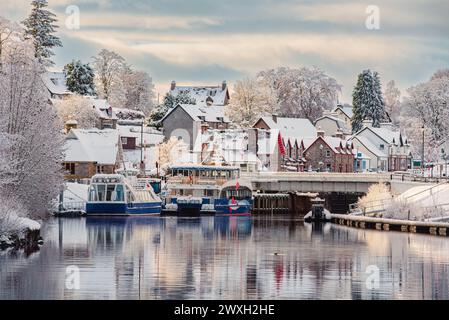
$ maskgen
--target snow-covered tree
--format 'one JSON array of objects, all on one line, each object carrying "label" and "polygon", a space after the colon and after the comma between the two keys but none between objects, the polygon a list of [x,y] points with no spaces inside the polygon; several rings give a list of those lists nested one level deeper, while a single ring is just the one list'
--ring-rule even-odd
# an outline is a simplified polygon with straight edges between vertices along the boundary
[{"label": "snow-covered tree", "polygon": [[[2,139],[3,148],[2,153],[8,159],[9,165],[6,181],[4,174],[0,174],[2,180],[0,193],[5,197],[19,201],[31,216],[35,217],[46,213],[52,200],[58,193],[63,182],[62,178],[61,162],[63,158],[63,148],[64,138],[62,132],[62,126],[54,108],[49,103],[49,94],[41,79],[44,68],[34,56],[34,50],[31,42],[18,40],[7,44],[4,50],[3,71],[0,75],[0,135],[8,139]],[[4,141],[9,141],[5,147]]]},{"label": "snow-covered tree", "polygon": [[257,77],[257,81],[262,84],[267,85],[276,96],[277,100],[276,105],[279,105],[279,111],[282,116],[307,118],[312,121],[321,116],[324,110],[330,110],[336,105],[338,94],[341,90],[341,87],[334,78],[330,77],[321,70],[317,68],[309,68],[303,67],[299,69],[293,69],[283,67],[264,71],[258,73]]},{"label": "snow-covered tree", "polygon": [[401,94],[400,90],[397,88],[394,80],[392,80],[387,83],[385,93],[385,109],[394,125],[399,125],[400,110],[401,104],[400,100]]},{"label": "snow-covered tree", "polygon": [[93,128],[97,126],[99,120],[99,116],[97,112],[93,107],[93,105],[90,99],[79,95],[73,95],[68,98],[63,100],[59,100],[53,101],[58,114],[63,123],[65,123],[70,120],[76,120],[78,123],[78,128],[88,129]]},{"label": "snow-covered tree", "polygon": [[388,117],[385,111],[385,105],[381,89],[381,85],[378,73],[370,70],[365,70],[359,74],[356,86],[353,91],[353,111],[352,126],[353,132],[359,131],[363,125],[363,120],[372,120],[372,127],[380,127],[380,122],[388,121]]},{"label": "snow-covered tree", "polygon": [[2,56],[3,48],[6,46],[7,42],[14,41],[12,40],[16,39],[21,36],[20,31],[20,27],[17,23],[13,22],[10,21],[0,16],[0,73],[2,72],[2,68],[3,54]]},{"label": "snow-covered tree", "polygon": [[131,68],[127,68],[122,78],[123,82],[124,94],[124,100],[123,107],[134,110],[138,110],[143,112],[148,116],[153,108],[154,102],[154,85],[150,76],[146,72],[133,70]]},{"label": "snow-covered tree", "polygon": [[122,85],[121,76],[123,71],[126,67],[125,59],[121,56],[114,52],[104,49],[102,49],[97,56],[93,57],[93,64],[95,72],[96,86],[98,93],[99,97],[108,100],[111,104],[113,103],[110,101],[112,92],[122,92]]},{"label": "snow-covered tree", "polygon": [[66,79],[66,85],[69,91],[83,95],[95,96],[94,78],[95,76],[92,67],[88,64],[84,64],[80,61],[73,61],[65,65],[63,71],[65,75]]},{"label": "snow-covered tree", "polygon": [[237,82],[236,83],[230,101],[232,102],[225,107],[226,115],[237,125],[243,127],[250,127],[262,116],[278,112],[277,97],[270,88],[266,84],[257,82],[257,80],[248,78]]},{"label": "snow-covered tree", "polygon": [[441,70],[436,72],[428,82],[422,83],[410,88],[407,90],[408,96],[404,98],[401,109],[401,126],[412,140],[415,154],[422,154],[421,148],[422,132],[424,126],[425,140],[425,151],[424,153],[426,161],[435,161],[439,154],[438,145],[445,141],[449,135],[449,124],[447,120],[449,119],[449,76],[446,76],[444,71]]},{"label": "snow-covered tree", "polygon": [[32,9],[31,13],[27,19],[22,22],[26,29],[26,36],[32,37],[35,51],[35,57],[39,59],[40,62],[46,65],[52,65],[54,64],[51,58],[55,53],[51,50],[55,47],[62,47],[62,43],[58,37],[54,35],[58,27],[55,23],[57,20],[55,14],[47,10],[48,2],[45,0],[35,0],[31,1]]}]

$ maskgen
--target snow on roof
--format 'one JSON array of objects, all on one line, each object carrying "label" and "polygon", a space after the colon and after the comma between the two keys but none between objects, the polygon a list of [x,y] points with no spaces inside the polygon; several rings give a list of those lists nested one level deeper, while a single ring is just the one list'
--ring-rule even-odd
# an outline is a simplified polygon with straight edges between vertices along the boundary
[{"label": "snow on roof", "polygon": [[[346,148],[348,145],[348,141],[346,141],[336,137],[326,136],[322,137],[310,138],[303,139],[303,141],[305,149],[308,149],[314,142],[320,138],[331,148],[334,153],[345,154],[351,154],[351,152]],[[341,145],[345,149],[339,149]]]},{"label": "snow on roof", "polygon": [[326,118],[336,122],[339,129],[340,128],[344,133],[348,133],[352,131],[348,129],[345,121],[339,118],[329,115],[325,115],[315,120],[315,125],[321,120]]},{"label": "snow on roof", "polygon": [[116,114],[119,119],[124,120],[130,120],[143,119],[145,118],[145,114],[142,111],[129,109],[125,108],[117,108],[113,107],[113,110]]},{"label": "snow on roof", "polygon": [[66,84],[66,80],[65,76],[63,72],[45,72],[42,76],[43,83],[50,92],[50,93],[58,95],[63,95],[72,94],[67,88]]},{"label": "snow on roof", "polygon": [[104,165],[111,165],[116,164],[119,145],[119,134],[118,130],[106,129],[108,130],[90,129],[73,129],[66,135],[65,148],[65,162],[95,162]]},{"label": "snow on roof", "polygon": [[89,97],[90,102],[95,109],[99,117],[103,119],[108,119],[117,120],[118,118],[116,114],[115,109],[110,106],[107,100],[103,99],[99,99],[91,97]]},{"label": "snow on roof", "polygon": [[310,121],[310,120],[302,118],[291,118],[277,117],[277,121],[275,123],[272,116],[266,116],[261,118],[268,126],[271,129],[277,129],[281,131],[281,136],[285,139],[289,138],[293,140],[296,139],[300,139],[306,137],[316,137],[317,133],[316,129]]},{"label": "snow on roof", "polygon": [[[136,138],[136,145],[139,146],[141,145],[141,134],[142,126],[126,125],[117,125],[117,129],[119,132],[121,137],[127,137]],[[153,128],[143,127],[143,134],[144,144],[147,145],[152,144],[156,145],[162,142],[164,138],[163,133]]]},{"label": "snow on roof", "polygon": [[175,109],[179,107],[183,109],[194,121],[217,122],[221,123],[222,122],[226,123],[230,123],[229,118],[225,115],[224,108],[220,106],[202,106],[186,104],[179,104],[178,106],[172,109],[161,119],[161,122],[165,120]]},{"label": "snow on roof", "polygon": [[390,129],[386,128],[381,128],[367,127],[368,129],[372,131],[381,138],[385,140],[387,142],[391,144],[400,144],[401,134],[399,131],[394,131]]},{"label": "snow on roof", "polygon": [[338,109],[342,110],[349,118],[352,118],[353,114],[352,106],[349,106],[339,105],[332,111],[336,111]]},{"label": "snow on roof", "polygon": [[223,88],[222,84],[217,86],[177,86],[172,90],[170,90],[171,95],[176,96],[180,93],[187,93],[191,98],[195,99],[197,105],[207,105],[207,98],[211,99],[212,105],[220,106],[224,106],[226,102],[226,98],[229,96],[228,89],[227,85]]},{"label": "snow on roof", "polygon": [[378,157],[382,158],[386,158],[387,156],[386,154],[375,145],[367,138],[363,136],[356,136],[352,138],[352,140],[356,139],[367,149],[372,153]]}]

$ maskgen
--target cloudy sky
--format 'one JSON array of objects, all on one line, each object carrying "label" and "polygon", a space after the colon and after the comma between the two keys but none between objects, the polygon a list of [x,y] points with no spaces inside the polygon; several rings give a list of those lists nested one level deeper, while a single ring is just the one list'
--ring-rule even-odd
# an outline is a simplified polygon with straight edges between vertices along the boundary
[{"label": "cloudy sky", "polygon": [[[434,71],[440,68],[449,68],[449,0],[373,0],[367,1],[291,0],[74,0],[49,0],[49,8],[58,15],[60,27],[58,33],[65,47],[57,49],[55,61],[59,68],[74,58],[87,62],[102,48],[113,50],[125,57],[135,68],[147,71],[153,78],[158,92],[163,95],[167,90],[172,79],[181,84],[219,84],[225,79],[232,84],[234,80],[254,75],[259,70],[281,66],[317,66],[338,80],[343,86],[341,101],[348,102],[358,73],[363,69],[370,68],[378,71],[384,83],[394,78],[402,91],[410,86],[428,79]],[[0,14],[10,19],[19,21],[24,19],[30,11],[30,0],[0,0]],[[369,5],[376,5],[380,10],[380,30],[370,30],[364,25],[369,14],[365,12]],[[67,28],[66,23],[72,21],[66,11],[68,6],[78,6],[80,13],[80,29]]]}]

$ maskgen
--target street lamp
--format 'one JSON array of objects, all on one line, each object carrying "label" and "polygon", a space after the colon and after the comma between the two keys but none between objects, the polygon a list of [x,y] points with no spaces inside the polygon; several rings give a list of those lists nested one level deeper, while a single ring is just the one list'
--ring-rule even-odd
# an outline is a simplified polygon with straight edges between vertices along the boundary
[{"label": "street lamp", "polygon": [[[441,156],[445,163],[445,176],[446,180],[448,178],[447,173],[448,173],[447,170],[448,163],[447,162],[449,159],[449,153],[448,155],[443,147],[441,150]],[[441,177],[441,174],[440,175]]]},{"label": "street lamp", "polygon": [[425,128],[423,123],[421,130],[422,128],[422,152],[421,167],[423,175],[424,177],[424,155],[425,151],[424,149],[425,133]]}]

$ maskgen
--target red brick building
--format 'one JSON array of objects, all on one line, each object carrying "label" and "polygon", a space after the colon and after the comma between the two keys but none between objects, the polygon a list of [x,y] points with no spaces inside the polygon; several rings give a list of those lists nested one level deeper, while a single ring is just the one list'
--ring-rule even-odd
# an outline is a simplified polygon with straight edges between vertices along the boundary
[{"label": "red brick building", "polygon": [[324,136],[324,131],[318,131],[316,138],[310,139],[304,139],[300,146],[305,149],[301,152],[306,161],[305,166],[305,171],[319,171],[338,172],[345,173],[354,172],[354,159],[353,146],[345,140],[335,137]]}]

